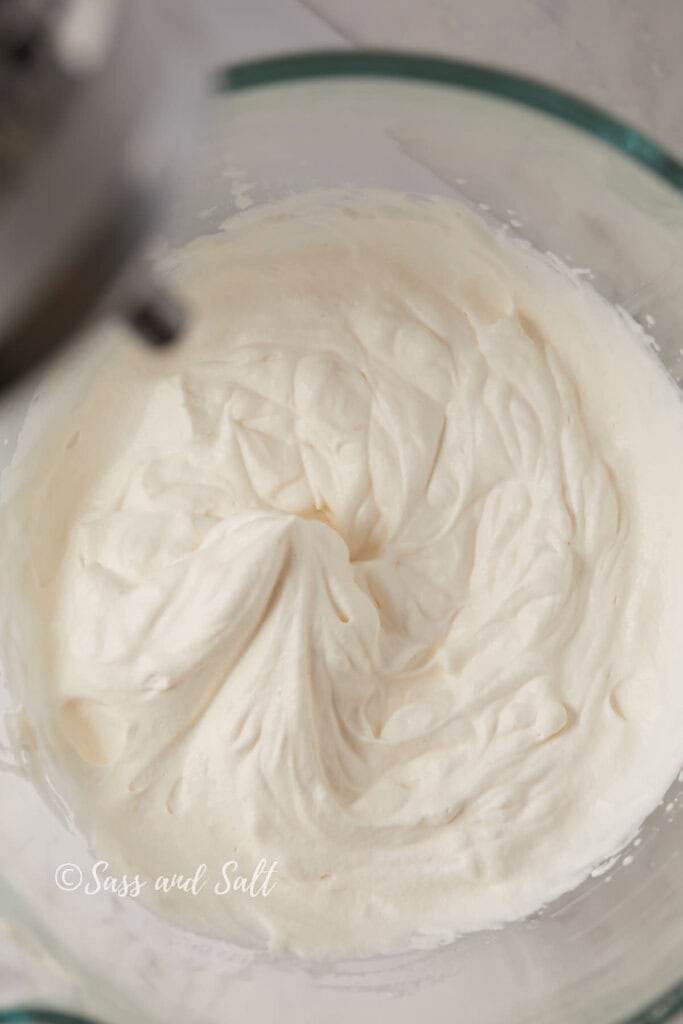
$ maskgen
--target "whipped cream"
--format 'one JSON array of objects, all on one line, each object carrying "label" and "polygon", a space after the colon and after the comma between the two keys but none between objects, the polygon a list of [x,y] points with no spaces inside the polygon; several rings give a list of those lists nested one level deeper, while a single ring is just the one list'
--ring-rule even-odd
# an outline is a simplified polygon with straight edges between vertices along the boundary
[{"label": "whipped cream", "polygon": [[198,312],[189,338],[163,359],[121,344],[82,384],[50,379],[43,390],[63,396],[51,419],[38,401],[26,429],[34,440],[5,477],[4,658],[96,851],[119,870],[154,877],[193,872],[200,862],[217,878],[224,863],[278,862],[268,898],[150,893],[163,909],[195,928],[316,957],[375,952],[437,941],[520,917],[572,887],[632,835],[679,769],[683,747],[683,586],[683,409],[678,394],[625,316],[599,299],[589,286],[493,230],[460,205],[382,193],[353,198],[312,196],[241,216],[222,234],[197,241],[178,255],[175,275]]}]

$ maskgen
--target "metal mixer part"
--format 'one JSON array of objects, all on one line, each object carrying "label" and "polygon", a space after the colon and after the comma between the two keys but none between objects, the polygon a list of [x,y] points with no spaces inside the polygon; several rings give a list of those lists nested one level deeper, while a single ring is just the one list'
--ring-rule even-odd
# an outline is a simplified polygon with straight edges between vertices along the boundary
[{"label": "metal mixer part", "polygon": [[58,8],[63,6],[62,0],[4,0],[0,5],[0,186],[5,188],[22,173],[26,172],[38,149],[58,126],[73,85],[51,45]]},{"label": "metal mixer part", "polygon": [[189,153],[201,87],[202,70],[185,44],[176,0],[0,0],[0,390],[74,337],[99,314],[118,314],[156,345],[166,343],[181,330],[183,318],[179,304],[154,282],[144,261],[144,246],[158,225],[185,154]]}]

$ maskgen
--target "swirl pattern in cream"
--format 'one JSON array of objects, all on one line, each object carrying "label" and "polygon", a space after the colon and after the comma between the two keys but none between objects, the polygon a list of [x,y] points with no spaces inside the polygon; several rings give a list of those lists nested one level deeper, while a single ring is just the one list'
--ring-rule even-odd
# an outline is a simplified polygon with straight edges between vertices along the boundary
[{"label": "swirl pattern in cream", "polygon": [[219,934],[265,937],[271,946],[317,956],[383,950],[441,938],[526,914],[573,885],[637,827],[680,765],[682,700],[674,675],[682,653],[671,600],[683,560],[681,486],[661,505],[683,427],[679,398],[624,318],[580,284],[448,202],[417,203],[385,195],[347,202],[311,198],[244,218],[226,235],[202,240],[181,254],[179,276],[201,312],[190,340],[166,361],[120,354],[75,406],[48,476],[19,492],[22,516],[45,536],[30,566],[42,615],[56,743],[98,849],[127,871],[189,873],[198,862],[278,860],[277,885],[267,899],[166,896],[166,909]]}]

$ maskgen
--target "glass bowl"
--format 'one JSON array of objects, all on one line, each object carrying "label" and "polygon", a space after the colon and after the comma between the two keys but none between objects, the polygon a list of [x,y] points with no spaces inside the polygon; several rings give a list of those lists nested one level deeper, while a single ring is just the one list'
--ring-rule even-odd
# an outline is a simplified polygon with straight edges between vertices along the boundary
[{"label": "glass bowl", "polygon": [[[30,726],[18,731],[9,679],[2,682],[5,738],[0,753],[1,862],[0,888],[0,1021],[74,1021],[81,1017],[130,1024],[169,1020],[208,1024],[238,1021],[365,1024],[386,1013],[395,1024],[450,1024],[453,1018],[484,1024],[655,1022],[670,1020],[683,1006],[683,774],[631,844],[574,891],[527,920],[494,931],[472,935],[440,949],[323,966],[256,953],[187,932],[136,903],[109,895],[87,896],[55,875],[61,864],[88,868],[96,859],[67,817],[55,792],[30,782],[33,743]],[[245,208],[311,189],[394,188],[408,193],[454,196],[573,267],[584,268],[605,298],[621,305],[655,337],[660,359],[680,387],[683,380],[683,167],[649,140],[594,108],[540,84],[482,67],[402,54],[325,53],[247,63],[220,74],[204,148],[192,155],[196,173],[191,194],[177,205],[168,239],[171,247],[212,231]],[[0,405],[0,468],[10,461],[31,392],[26,388]]]}]

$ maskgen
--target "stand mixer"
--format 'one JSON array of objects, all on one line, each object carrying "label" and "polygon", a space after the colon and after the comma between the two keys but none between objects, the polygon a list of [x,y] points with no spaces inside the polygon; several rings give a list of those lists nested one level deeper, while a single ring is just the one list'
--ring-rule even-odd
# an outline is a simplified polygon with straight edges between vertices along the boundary
[{"label": "stand mixer", "polygon": [[201,103],[201,63],[192,51],[192,16],[171,0],[2,0],[0,7],[0,391],[73,338],[95,317],[112,314],[122,317],[152,345],[165,344],[178,334],[185,318],[181,304],[156,281],[145,260],[146,243],[157,226],[190,144]]}]

